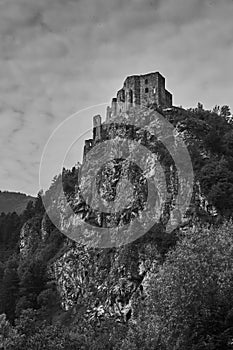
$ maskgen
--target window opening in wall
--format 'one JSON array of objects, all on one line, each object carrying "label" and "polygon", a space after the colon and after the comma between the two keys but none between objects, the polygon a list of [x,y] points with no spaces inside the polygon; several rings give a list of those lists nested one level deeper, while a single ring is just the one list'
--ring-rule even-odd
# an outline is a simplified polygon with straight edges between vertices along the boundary
[{"label": "window opening in wall", "polygon": [[147,88],[145,88],[145,93],[148,93],[149,91],[149,89]]},{"label": "window opening in wall", "polygon": [[145,84],[148,84],[148,79],[145,79]]},{"label": "window opening in wall", "polygon": [[133,102],[133,92],[131,89],[129,92],[129,98],[131,105]]}]

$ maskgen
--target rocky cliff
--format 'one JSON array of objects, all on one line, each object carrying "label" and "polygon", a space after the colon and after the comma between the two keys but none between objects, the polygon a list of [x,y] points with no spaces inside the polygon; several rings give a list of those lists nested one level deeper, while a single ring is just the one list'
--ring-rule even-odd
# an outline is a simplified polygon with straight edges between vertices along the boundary
[{"label": "rocky cliff", "polygon": [[[64,171],[63,176],[58,177],[52,187],[45,196],[49,215],[52,220],[66,236],[58,250],[48,262],[47,271],[56,284],[61,300],[62,307],[95,322],[99,322],[103,319],[113,318],[123,323],[134,316],[134,306],[145,297],[147,283],[151,273],[156,270],[164,259],[167,252],[175,243],[179,235],[185,230],[202,222],[209,225],[222,219],[221,207],[218,202],[213,202],[208,196],[202,174],[207,163],[218,156],[208,145],[206,140],[212,127],[208,119],[204,122],[202,113],[196,110],[188,111],[176,108],[160,111],[165,119],[173,125],[171,136],[176,141],[176,135],[181,135],[187,146],[193,163],[194,180],[190,204],[185,212],[181,213],[179,209],[171,215],[178,191],[187,185],[187,177],[177,179],[177,169],[171,156],[154,132],[163,128],[154,118],[154,112],[159,113],[152,108],[127,116],[127,124],[123,116],[117,121],[102,125],[102,139],[95,143],[88,157],[88,167],[77,168],[72,172]],[[147,180],[152,175],[156,175],[157,180],[156,185],[157,194],[152,202],[159,215],[152,217],[154,224],[143,234],[131,224],[135,218],[139,218],[147,204],[148,193]],[[40,240],[44,245],[49,234],[47,213],[45,215],[39,232],[31,232],[29,223],[24,224],[21,234],[21,255],[25,256],[26,252],[36,250]],[[132,161],[132,154],[139,152],[135,143],[139,144],[149,150],[151,156],[142,154],[143,173]],[[98,205],[99,195],[107,208],[114,201],[114,212],[100,211]],[[70,189],[66,190],[69,177],[78,179],[78,183]],[[118,235],[119,228],[125,225],[131,228],[126,232],[130,236]],[[176,229],[166,232],[166,225],[172,220],[176,221]],[[92,181],[96,169],[98,168],[94,192]],[[124,139],[135,141],[120,148]],[[101,233],[100,228],[108,229],[110,236]],[[138,117],[143,129],[135,126]],[[109,153],[115,155],[110,160],[105,156]],[[166,197],[162,197],[166,183]],[[224,128],[228,128],[227,122],[223,120]],[[212,119],[220,117],[212,113]],[[63,189],[59,183],[60,179],[63,184]],[[152,218],[147,216],[145,222]],[[159,207],[162,199],[162,209]],[[205,111],[207,116],[211,113]],[[159,180],[166,178],[165,182]],[[112,142],[106,144],[106,140]],[[143,224],[140,229],[144,229]]]}]

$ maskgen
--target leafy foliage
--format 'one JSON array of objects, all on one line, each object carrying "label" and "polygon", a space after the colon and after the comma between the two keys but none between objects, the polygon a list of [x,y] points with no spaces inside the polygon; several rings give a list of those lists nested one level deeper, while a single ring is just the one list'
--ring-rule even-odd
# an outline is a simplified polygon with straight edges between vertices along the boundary
[{"label": "leafy foliage", "polygon": [[139,315],[129,329],[128,334],[122,345],[122,349],[163,349],[167,350],[178,349],[202,350],[207,349],[232,349],[233,333],[233,237],[233,224],[225,225],[221,227],[212,229],[198,228],[195,232],[191,231],[184,235],[177,244],[176,248],[169,253],[166,260],[162,266],[153,272],[149,283],[147,300],[141,306]]}]

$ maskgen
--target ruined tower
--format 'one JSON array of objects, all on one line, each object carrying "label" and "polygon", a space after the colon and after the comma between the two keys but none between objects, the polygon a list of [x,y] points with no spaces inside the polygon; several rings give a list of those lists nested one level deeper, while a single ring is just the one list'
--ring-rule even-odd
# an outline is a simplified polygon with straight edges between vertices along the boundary
[{"label": "ruined tower", "polygon": [[99,115],[97,115],[93,117],[93,138],[96,142],[97,141],[101,140],[101,116]]},{"label": "ruined tower", "polygon": [[[107,122],[113,117],[115,117],[120,114],[128,112],[132,107],[141,106],[148,106],[155,103],[159,107],[164,108],[168,108],[172,107],[172,94],[165,89],[165,78],[158,72],[141,75],[135,75],[127,77],[123,84],[123,88],[117,92],[117,96],[112,99],[111,106],[107,107],[107,112],[106,120]],[[83,161],[85,161],[87,153],[99,142],[106,136],[106,131],[108,127],[107,123],[102,123],[100,114],[93,117],[93,138],[85,141],[83,157]],[[127,132],[132,132],[132,130],[128,130]],[[107,132],[110,133],[109,129]]]},{"label": "ruined tower", "polygon": [[131,107],[142,106],[147,106],[155,103],[159,107],[165,108],[168,107],[172,107],[172,94],[165,89],[165,79],[159,72],[156,72],[143,75],[135,75],[127,77],[123,84],[123,88],[117,92],[117,97],[112,99],[111,107],[107,107],[107,115],[106,120],[119,114],[129,111]]}]

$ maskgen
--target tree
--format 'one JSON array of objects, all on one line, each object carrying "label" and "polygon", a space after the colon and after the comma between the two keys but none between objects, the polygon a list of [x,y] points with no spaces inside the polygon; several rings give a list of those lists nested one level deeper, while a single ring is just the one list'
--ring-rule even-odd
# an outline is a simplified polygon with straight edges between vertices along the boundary
[{"label": "tree", "polygon": [[225,105],[221,107],[220,114],[221,116],[226,118],[227,117],[231,115],[230,108],[229,106]]},{"label": "tree", "polygon": [[30,219],[34,216],[35,212],[34,204],[33,201],[29,201],[22,215],[22,221],[24,222]]},{"label": "tree", "polygon": [[47,280],[46,271],[46,266],[44,262],[40,260],[32,260],[32,261],[24,263],[24,266],[21,266],[19,270],[20,282],[20,294],[21,296],[25,296],[27,301],[31,303],[30,305],[33,305],[34,309],[38,307],[37,301],[37,297],[42,291],[45,287],[45,284]]},{"label": "tree", "polygon": [[176,249],[170,252],[165,263],[158,272],[154,274],[150,282],[150,312],[156,319],[157,328],[162,340],[165,345],[167,350],[177,349],[181,350],[192,349],[217,349],[232,349],[233,335],[233,237],[233,225],[229,224],[217,229],[209,229],[200,228],[193,232],[189,231],[177,245]]},{"label": "tree", "polygon": [[11,325],[7,319],[5,314],[1,314],[3,315],[0,315],[0,349],[14,349],[14,345],[17,344],[18,336],[16,331]]},{"label": "tree", "polygon": [[219,115],[220,115],[220,106],[216,105],[215,106],[213,109],[213,112]]},{"label": "tree", "polygon": [[45,211],[45,210],[42,198],[43,195],[43,191],[39,191],[39,192],[35,201],[34,210],[35,208],[35,212],[38,216],[38,214],[43,215]]},{"label": "tree", "polygon": [[11,321],[13,321],[15,317],[15,308],[18,296],[19,288],[19,279],[17,271],[18,264],[17,257],[13,257],[8,260],[8,261],[5,269],[1,288],[2,288],[1,299],[0,311],[6,314],[8,319]]},{"label": "tree", "polygon": [[219,213],[228,217],[232,215],[233,203],[233,173],[228,162],[223,156],[220,160],[216,159],[208,162],[205,166],[203,166],[199,174],[199,177],[201,184],[203,192],[206,196],[210,204],[214,205],[218,209]]}]

